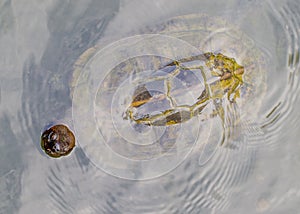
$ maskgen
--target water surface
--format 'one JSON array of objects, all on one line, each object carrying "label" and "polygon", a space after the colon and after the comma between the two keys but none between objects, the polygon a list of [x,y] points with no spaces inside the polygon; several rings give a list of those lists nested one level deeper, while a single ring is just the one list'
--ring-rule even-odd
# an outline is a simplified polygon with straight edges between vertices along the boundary
[{"label": "water surface", "polygon": [[[0,117],[1,123],[0,160],[0,213],[40,213],[40,209],[47,213],[233,213],[295,213],[299,208],[299,153],[299,114],[297,110],[299,105],[299,42],[300,8],[296,0],[276,1],[192,1],[148,1],[101,1],[69,2],[51,1],[23,3],[7,0],[0,2],[0,47],[1,52],[0,65]],[[159,177],[142,181],[124,179],[101,170],[86,154],[80,143],[69,157],[58,159],[52,159],[46,156],[40,148],[40,135],[43,129],[56,122],[68,123],[73,130],[71,89],[69,83],[72,77],[73,65],[79,56],[86,50],[96,44],[103,47],[128,36],[149,32],[161,22],[174,17],[193,13],[200,13],[225,20],[249,37],[264,55],[264,62],[267,68],[263,96],[258,96],[260,107],[249,102],[247,106],[249,111],[243,112],[247,119],[243,121],[239,134],[230,133],[240,138],[231,141],[230,146],[224,147],[212,143],[218,140],[210,137],[212,149],[218,148],[211,158],[204,158],[207,162],[199,160],[201,152],[197,146],[175,169]],[[252,104],[256,111],[250,111]],[[221,130],[213,129],[216,134]],[[135,174],[137,179],[142,174]]]}]

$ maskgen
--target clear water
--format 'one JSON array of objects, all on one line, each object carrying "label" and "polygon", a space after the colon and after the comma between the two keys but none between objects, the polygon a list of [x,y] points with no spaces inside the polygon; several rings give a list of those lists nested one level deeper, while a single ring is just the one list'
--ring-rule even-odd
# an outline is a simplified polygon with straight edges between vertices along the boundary
[{"label": "clear water", "polygon": [[[0,213],[81,213],[284,213],[296,213],[299,208],[300,186],[298,169],[300,164],[299,127],[300,115],[297,110],[300,104],[299,95],[299,45],[300,7],[297,0],[275,1],[245,1],[241,0],[221,1],[176,1],[111,1],[43,1],[32,1],[25,3],[5,0],[0,2],[0,136]],[[199,159],[202,149],[196,146],[178,166],[158,177],[145,179],[138,179],[162,167],[142,169],[130,164],[136,170],[131,177],[117,175],[98,166],[94,159],[87,155],[84,141],[67,157],[59,159],[48,158],[40,149],[40,133],[52,123],[63,122],[76,129],[73,124],[70,82],[73,70],[73,64],[84,51],[97,44],[102,47],[120,39],[140,33],[141,29],[151,29],[152,26],[169,18],[194,13],[204,13],[212,17],[220,17],[245,34],[265,55],[266,72],[264,96],[257,95],[258,99],[244,104],[249,111],[239,133],[229,133],[243,139],[233,140],[229,146],[214,145],[215,139],[210,137],[212,150],[217,149],[212,158]],[[119,165],[116,161],[115,171],[128,175],[128,164]],[[212,136],[217,135],[221,130],[214,128]],[[261,107],[252,111],[250,107],[257,108],[257,102]]]}]

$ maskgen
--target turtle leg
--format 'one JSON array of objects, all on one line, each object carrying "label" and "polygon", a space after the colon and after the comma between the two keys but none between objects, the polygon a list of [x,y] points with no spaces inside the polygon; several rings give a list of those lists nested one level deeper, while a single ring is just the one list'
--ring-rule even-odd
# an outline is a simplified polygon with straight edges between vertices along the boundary
[{"label": "turtle leg", "polygon": [[[231,102],[233,102],[239,95],[239,91],[236,91],[236,89],[237,89],[240,84],[241,86],[241,82],[239,78],[235,78],[235,80],[236,80],[234,84],[227,93],[227,99]],[[230,98],[231,94],[234,94],[234,96],[231,100]]]},{"label": "turtle leg", "polygon": [[219,117],[221,121],[222,129],[222,134],[221,145],[223,145],[225,141],[225,134],[226,130],[225,125],[225,113],[223,105],[223,102],[221,98],[218,98],[213,100],[213,103],[215,107],[215,109],[212,115],[212,117],[216,116],[220,116]]},{"label": "turtle leg", "polygon": [[[212,97],[212,94],[211,89],[208,83],[206,75],[204,71],[203,66],[199,67],[200,70],[204,80],[205,91],[206,95],[205,98],[209,98],[208,99]],[[200,96],[201,98],[201,95]]]}]

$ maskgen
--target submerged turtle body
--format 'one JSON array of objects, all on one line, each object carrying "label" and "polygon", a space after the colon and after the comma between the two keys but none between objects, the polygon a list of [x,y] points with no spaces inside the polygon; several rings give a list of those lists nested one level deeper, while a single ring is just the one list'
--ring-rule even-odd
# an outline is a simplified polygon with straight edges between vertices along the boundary
[{"label": "submerged turtle body", "polygon": [[[195,14],[173,18],[141,32],[148,34],[125,38],[113,43],[104,48],[98,45],[87,50],[76,62],[70,84],[73,103],[73,117],[75,129],[75,134],[79,139],[79,143],[87,155],[97,166],[110,174],[131,179],[139,173],[139,179],[153,178],[169,171],[182,162],[194,146],[209,141],[212,135],[214,141],[219,137],[219,141],[223,141],[226,126],[233,126],[245,116],[251,115],[251,119],[255,120],[265,89],[265,70],[264,55],[246,35],[220,18],[214,18],[200,14]],[[236,117],[235,109],[240,109]],[[233,115],[235,119],[227,119]]]},{"label": "submerged turtle body", "polygon": [[[158,70],[161,73],[165,76],[160,75],[150,78],[149,82],[141,84],[135,89],[132,102],[126,112],[128,119],[140,124],[161,126],[177,124],[188,120],[194,116],[199,115],[205,107],[209,101],[215,101],[226,96],[230,102],[235,102],[236,98],[239,97],[239,89],[243,83],[242,76],[244,72],[244,68],[236,63],[236,61],[221,54],[206,53],[201,55],[175,61]],[[177,105],[176,100],[177,95],[179,92],[173,91],[174,79],[180,80],[180,82],[186,87],[181,92],[182,93],[187,90],[195,90],[187,85],[193,84],[204,84],[204,89],[199,93],[199,97],[191,104],[184,103],[180,105]],[[161,91],[151,91],[147,90],[147,85],[156,84],[156,81],[162,81],[164,85],[165,90]],[[203,77],[201,82],[194,73],[197,72]]]},{"label": "submerged turtle body", "polygon": [[[145,31],[142,30],[142,33],[152,33],[166,35],[181,39],[189,43],[200,50],[203,53],[202,56],[195,56],[181,59],[181,56],[177,56],[178,61],[153,57],[139,58],[135,57],[119,64],[112,71],[113,75],[106,79],[102,90],[114,90],[125,76],[129,76],[140,71],[154,69],[158,70],[172,65],[172,63],[178,62],[181,66],[185,66],[183,62],[187,63],[195,61],[195,57],[203,58],[199,61],[207,61],[205,67],[213,72],[207,75],[220,77],[220,73],[216,74],[213,70],[217,70],[221,71],[228,68],[222,64],[216,65],[218,56],[221,61],[228,60],[235,65],[242,67],[244,72],[242,76],[243,81],[238,83],[238,90],[234,90],[241,99],[235,100],[246,108],[246,112],[257,111],[261,102],[261,98],[266,89],[265,78],[265,59],[263,53],[255,47],[252,41],[243,33],[219,18],[212,18],[206,15],[200,14],[192,14],[173,18]],[[74,68],[73,77],[70,83],[72,96],[73,90],[76,87],[78,78],[85,65],[101,48],[100,46],[95,46],[84,52],[79,58],[75,64]],[[135,108],[138,102],[134,101],[136,94],[140,94],[139,89],[145,90],[141,86],[136,86],[132,93],[132,101],[131,106]],[[221,86],[229,81],[221,81],[219,85],[214,87],[223,89],[229,86]],[[251,109],[243,104],[246,102],[252,102]],[[191,84],[199,84],[199,80]],[[206,59],[209,54],[212,59]],[[203,80],[200,80],[200,84],[204,84]],[[192,78],[187,75],[185,79]],[[190,69],[188,64],[185,69]],[[139,71],[134,71],[137,66]],[[164,51],[173,51],[171,50],[161,50]],[[226,78],[225,74],[222,78]],[[226,93],[222,93],[224,96]]]}]

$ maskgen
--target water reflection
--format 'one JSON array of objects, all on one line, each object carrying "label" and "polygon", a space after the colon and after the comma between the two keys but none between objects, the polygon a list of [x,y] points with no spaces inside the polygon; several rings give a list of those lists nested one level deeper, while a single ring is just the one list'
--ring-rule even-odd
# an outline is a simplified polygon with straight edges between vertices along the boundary
[{"label": "water reflection", "polygon": [[[176,1],[170,5],[170,1],[132,2],[122,1],[120,7],[116,1],[90,1],[82,4],[76,1],[61,3],[44,3],[32,4],[31,9],[36,17],[19,12],[30,10],[28,6],[7,1],[1,4],[0,22],[8,27],[0,29],[1,53],[7,57],[0,60],[1,68],[0,94],[1,110],[1,140],[0,195],[1,201],[0,212],[7,213],[11,212],[34,213],[39,209],[51,213],[143,213],[149,212],[164,213],[229,213],[254,212],[278,212],[289,209],[293,211],[297,210],[299,195],[299,145],[297,145],[300,114],[296,109],[299,104],[299,42],[300,8],[297,1],[274,1],[270,2],[232,0],[216,4],[210,1]],[[245,109],[237,109],[233,106],[228,106],[226,124],[229,128],[226,133],[227,146],[218,147],[219,132],[218,125],[214,126],[210,140],[216,144],[208,144],[204,147],[195,147],[195,152],[171,173],[156,179],[140,182],[115,178],[98,169],[82,148],[77,147],[71,156],[57,160],[48,159],[40,150],[39,143],[41,131],[54,121],[64,122],[72,126],[71,103],[69,81],[72,75],[73,65],[82,52],[99,42],[102,47],[115,40],[138,33],[141,28],[151,30],[153,25],[172,17],[198,12],[204,12],[213,17],[219,16],[228,21],[245,33],[266,55],[265,65],[267,68],[264,94],[259,94],[259,90],[253,94],[263,96],[263,99],[252,99],[250,103],[244,102]],[[198,157],[200,153],[208,154],[202,159]],[[8,98],[18,101],[13,104]],[[255,109],[257,102],[262,107]],[[237,124],[232,121],[242,120]]]}]

